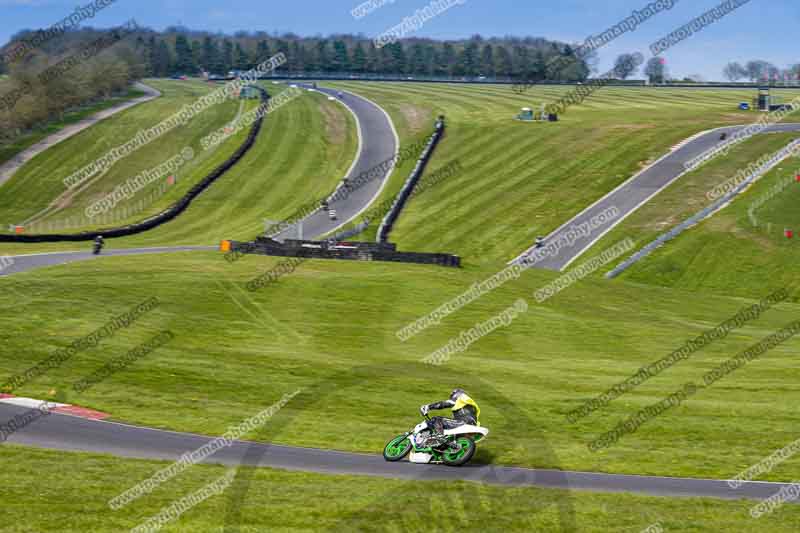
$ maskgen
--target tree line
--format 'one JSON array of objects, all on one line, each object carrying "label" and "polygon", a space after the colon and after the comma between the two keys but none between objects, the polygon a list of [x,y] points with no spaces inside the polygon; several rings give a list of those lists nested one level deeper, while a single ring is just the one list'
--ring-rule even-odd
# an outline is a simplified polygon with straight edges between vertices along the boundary
[{"label": "tree line", "polygon": [[[466,39],[444,41],[421,38],[410,38],[378,48],[372,40],[362,35],[345,34],[326,36],[302,37],[292,33],[239,32],[229,35],[200,32],[181,27],[171,27],[161,32],[139,27],[135,32],[95,57],[81,62],[56,78],[45,82],[37,81],[37,75],[81,50],[106,32],[89,28],[71,30],[47,42],[14,64],[4,65],[0,55],[0,73],[9,75],[0,81],[0,97],[15,90],[22,95],[11,109],[0,109],[0,143],[36,125],[63,116],[64,112],[125,90],[132,81],[145,77],[165,77],[177,75],[226,75],[233,71],[247,71],[280,51],[288,61],[277,70],[284,74],[318,74],[397,75],[413,77],[494,78],[544,82],[548,81],[585,82],[596,69],[597,54],[579,57],[573,45],[537,37],[484,38],[478,34]],[[753,81],[782,78],[799,79],[800,64],[782,70],[765,61],[756,60],[745,64],[731,63],[725,68],[725,75],[731,82],[746,78]],[[615,77],[628,80],[642,68],[630,53],[617,57],[613,71]],[[665,61],[653,57],[642,70],[652,83],[671,82]],[[9,51],[20,42],[35,36],[35,31],[27,30],[16,34],[4,48]],[[683,81],[701,81],[693,77]]]},{"label": "tree line", "polygon": [[767,61],[761,60],[752,60],[747,62],[743,65],[738,62],[731,62],[727,64],[723,71],[724,76],[730,81],[734,82],[745,79],[753,82],[766,81],[795,81],[800,80],[800,63],[792,65],[786,68],[782,69]]},{"label": "tree line", "polygon": [[[795,64],[783,69],[778,67],[767,61],[761,60],[752,60],[743,65],[737,62],[729,62],[723,70],[724,77],[731,82],[746,80],[752,82],[787,82],[800,80],[800,64]],[[644,67],[643,73],[651,83],[661,83],[681,81],[698,83],[704,81],[701,75],[686,76],[683,80],[671,79],[665,60],[659,57],[652,57]],[[614,71],[619,79],[627,79],[637,74],[639,68],[635,62],[633,54],[620,54],[615,61]]]},{"label": "tree line", "polygon": [[[417,38],[406,39],[378,48],[366,36],[345,35],[302,37],[295,34],[276,34],[240,32],[230,35],[194,31],[180,27],[169,27],[163,33],[140,27],[113,46],[88,60],[83,60],[56,78],[43,82],[36,77],[53,65],[80,54],[95,39],[109,32],[87,28],[70,30],[46,42],[13,64],[4,64],[0,55],[0,81],[0,98],[14,92],[14,106],[0,110],[0,142],[8,142],[38,124],[63,117],[65,112],[125,90],[132,81],[146,77],[165,77],[177,75],[226,75],[232,71],[246,71],[281,51],[288,62],[279,68],[279,73],[297,74],[302,73],[317,74],[342,73],[368,75],[434,76],[460,78],[510,78],[537,81],[584,81],[590,76],[595,55],[578,58],[572,45],[542,38],[484,38],[477,34],[468,39],[443,41]],[[36,38],[36,30],[25,30],[15,34],[3,50],[9,51],[22,42]]]},{"label": "tree line", "polygon": [[[136,48],[136,36],[142,32],[134,26],[134,29],[119,29],[104,31],[85,29],[66,32],[11,64],[0,63],[0,73],[4,74],[0,82],[0,143],[9,143],[35,126],[54,120],[63,119],[65,112],[127,91],[132,81],[142,78],[146,73],[146,66],[141,56],[142,50]],[[13,39],[6,50],[15,45]],[[107,47],[97,44],[107,42]],[[27,36],[27,31],[19,37]]]},{"label": "tree line", "polygon": [[231,37],[191,31],[179,28],[168,28],[163,34],[150,34],[138,44],[146,50],[145,56],[149,75],[162,77],[179,74],[195,75],[201,72],[222,76],[234,70],[247,70],[280,51],[287,57],[287,64],[278,70],[288,74],[311,73],[335,73],[415,76],[528,78],[536,80],[583,81],[590,75],[590,67],[586,59],[579,59],[571,45],[539,38],[483,38],[477,34],[469,39],[450,41],[410,38],[378,48],[365,36],[346,35],[303,37],[292,34],[274,36],[261,32],[253,34],[240,32]]}]

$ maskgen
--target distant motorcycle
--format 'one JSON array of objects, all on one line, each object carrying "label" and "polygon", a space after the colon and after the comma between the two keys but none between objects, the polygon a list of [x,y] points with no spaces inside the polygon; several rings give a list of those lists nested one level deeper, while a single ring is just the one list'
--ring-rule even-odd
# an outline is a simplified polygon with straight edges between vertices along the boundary
[{"label": "distant motorcycle", "polygon": [[[443,463],[450,466],[461,466],[470,461],[476,450],[476,443],[488,435],[489,430],[483,427],[465,424],[452,429],[446,429],[443,434],[433,434],[425,421],[415,427],[413,431],[405,433],[394,438],[386,445],[383,453],[385,460],[392,462],[400,461],[410,453],[409,460],[414,463],[431,464],[439,464]],[[426,413],[426,421],[431,419]]]},{"label": "distant motorcycle", "polygon": [[93,255],[99,255],[104,245],[104,242],[101,237],[100,239],[95,239],[93,246]]}]

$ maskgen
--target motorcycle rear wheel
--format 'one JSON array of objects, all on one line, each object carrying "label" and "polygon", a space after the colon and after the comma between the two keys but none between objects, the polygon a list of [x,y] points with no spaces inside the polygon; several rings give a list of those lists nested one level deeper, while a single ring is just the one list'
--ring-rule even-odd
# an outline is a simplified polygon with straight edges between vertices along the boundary
[{"label": "motorcycle rear wheel", "polygon": [[402,460],[410,451],[412,447],[412,444],[407,435],[399,435],[390,441],[384,448],[383,455],[386,461],[394,462]]},{"label": "motorcycle rear wheel", "polygon": [[461,447],[458,451],[452,452],[448,450],[442,453],[442,458],[445,464],[452,466],[461,466],[467,463],[473,456],[476,450],[476,446],[473,440],[468,437],[463,436],[456,438],[456,443],[460,445]]}]

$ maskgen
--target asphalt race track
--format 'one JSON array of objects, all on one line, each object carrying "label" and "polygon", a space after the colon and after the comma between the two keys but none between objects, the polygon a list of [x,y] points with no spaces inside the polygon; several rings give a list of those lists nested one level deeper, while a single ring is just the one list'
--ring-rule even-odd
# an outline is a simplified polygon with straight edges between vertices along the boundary
[{"label": "asphalt race track", "polygon": [[[391,120],[384,110],[369,100],[351,93],[342,91],[342,97],[338,99],[338,91],[318,87],[317,91],[325,95],[336,98],[352,111],[356,118],[359,129],[359,153],[346,178],[352,180],[363,172],[368,172],[395,156],[399,149],[399,140]],[[302,228],[302,238],[313,239],[334,231],[348,222],[368,208],[381,191],[393,169],[389,168],[377,178],[369,181],[338,200],[330,203],[329,208],[336,210],[337,221],[331,220],[327,212],[320,209],[303,219]],[[279,240],[299,237],[298,228],[294,226],[274,236]],[[310,85],[300,85],[306,88]]]},{"label": "asphalt race track", "polygon": [[161,93],[155,89],[137,81],[135,87],[144,92],[144,96],[124,102],[111,108],[101,111],[76,123],[65,127],[49,136],[18,154],[8,161],[0,165],[0,185],[11,179],[17,170],[40,153],[74,136],[97,123],[132,107],[159,97]]},{"label": "asphalt race track", "polygon": [[[401,479],[462,480],[506,485],[609,492],[624,492],[673,497],[705,497],[725,499],[763,499],[771,496],[790,483],[748,482],[735,490],[722,480],[603,474],[481,465],[469,465],[458,468],[435,465],[419,465],[406,462],[388,463],[382,456],[253,443],[238,441],[216,452],[205,462],[235,466],[253,466],[334,474],[366,475]],[[211,437],[145,428],[111,422],[91,420],[66,415],[50,413],[8,437],[8,441],[17,444],[59,450],[104,453],[122,457],[174,461],[184,453],[194,451],[211,441]],[[20,406],[0,404],[0,420],[9,420],[29,409]],[[261,448],[262,453],[252,453],[254,447]]]},{"label": "asphalt race track", "polygon": [[[399,142],[393,125],[387,114],[379,107],[370,101],[350,93],[343,93],[342,102],[355,114],[359,130],[359,152],[347,175],[349,179],[380,165],[395,156],[399,148]],[[327,212],[319,210],[306,217],[303,221],[303,238],[314,238],[336,230],[368,208],[382,189],[391,172],[391,167],[379,177],[368,182],[330,205],[337,213],[337,221],[330,220]],[[15,263],[10,267],[0,272],[1,276],[32,270],[37,268],[97,258],[88,252],[64,252],[30,255],[11,256]],[[117,250],[107,249],[101,256],[193,251],[200,250],[214,250],[215,246],[184,246],[176,247],[123,249]],[[292,227],[277,235],[279,239],[299,237],[297,227]],[[319,88],[319,92],[336,97],[337,91]],[[85,245],[88,251],[92,245],[88,241]],[[107,245],[111,244],[114,240],[108,240]]]},{"label": "asphalt race track", "polygon": [[98,256],[91,254],[92,241],[85,243],[86,251],[60,252],[12,256],[13,264],[0,271],[0,277],[44,267],[63,264],[78,261],[82,261],[107,256],[118,256],[165,253],[215,250],[219,247],[211,246],[186,246],[105,250]]},{"label": "asphalt race track", "polygon": [[[556,240],[574,226],[580,226],[613,206],[620,210],[620,215],[594,231],[589,235],[579,237],[571,247],[561,248],[555,256],[546,257],[535,264],[535,268],[542,268],[560,271],[565,269],[604,235],[662,190],[686,173],[683,165],[718,144],[722,133],[726,132],[730,138],[734,132],[749,126],[732,126],[712,130],[696,137],[679,148],[671,152],[571,219],[545,238],[544,244]],[[785,132],[800,132],[800,124],[781,124],[769,127],[762,133]],[[511,262],[514,263],[530,253],[536,248],[532,246]]]}]

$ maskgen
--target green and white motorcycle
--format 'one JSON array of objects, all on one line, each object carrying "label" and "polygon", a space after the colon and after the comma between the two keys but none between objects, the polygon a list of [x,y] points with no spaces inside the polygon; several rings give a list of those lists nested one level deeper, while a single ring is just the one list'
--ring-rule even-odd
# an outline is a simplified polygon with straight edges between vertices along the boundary
[{"label": "green and white motorcycle", "polygon": [[[472,425],[464,425],[451,429],[445,429],[444,434],[432,437],[431,432],[426,422],[422,422],[411,431],[395,437],[385,446],[383,454],[386,461],[397,462],[409,455],[409,461],[414,463],[431,464],[445,464],[451,466],[461,466],[470,461],[476,450],[476,443],[487,436],[489,432],[488,428]],[[425,413],[425,418],[429,421],[430,417]]]}]

